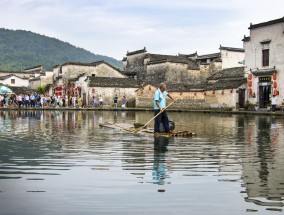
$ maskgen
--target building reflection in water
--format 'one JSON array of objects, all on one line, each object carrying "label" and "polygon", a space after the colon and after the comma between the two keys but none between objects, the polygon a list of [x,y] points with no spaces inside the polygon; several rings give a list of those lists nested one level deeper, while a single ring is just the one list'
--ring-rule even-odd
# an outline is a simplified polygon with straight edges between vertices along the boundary
[{"label": "building reflection in water", "polygon": [[[256,119],[256,123],[247,123],[247,133],[248,143],[245,147],[246,155],[242,158],[243,172],[243,182],[246,189],[247,196],[246,199],[247,202],[252,202],[258,205],[273,207],[283,207],[284,205],[282,202],[284,194],[284,168],[283,147],[279,146],[280,142],[278,140],[280,135],[283,140],[283,134],[278,133],[280,124],[277,125],[276,119],[272,117],[261,116]],[[277,209],[281,211],[283,209]]]},{"label": "building reflection in water", "polygon": [[[139,182],[160,185],[168,184],[171,172],[183,171],[185,176],[195,173],[210,173],[210,171],[218,171],[225,173],[234,173],[238,176],[242,175],[240,182],[245,189],[245,201],[268,207],[282,208],[284,195],[284,148],[283,144],[284,136],[283,128],[284,124],[284,119],[267,116],[247,116],[221,117],[203,114],[182,114],[172,114],[177,125],[181,126],[182,122],[187,126],[192,125],[192,128],[188,128],[209,139],[201,139],[193,144],[183,144],[181,140],[162,137],[151,139],[150,143],[154,143],[154,147],[147,145],[150,140],[132,135],[124,135],[113,132],[109,135],[111,131],[99,130],[99,123],[108,122],[142,122],[150,116],[145,112],[140,113],[130,112],[111,112],[60,111],[25,110],[21,111],[0,111],[0,132],[6,132],[16,137],[5,136],[0,140],[8,142],[22,140],[24,147],[20,148],[18,144],[0,145],[3,155],[9,155],[0,159],[1,163],[10,163],[15,164],[18,160],[11,160],[9,147],[16,147],[12,150],[16,158],[22,157],[32,159],[27,163],[31,166],[39,166],[47,162],[37,158],[47,158],[52,157],[52,163],[56,158],[60,159],[80,151],[82,147],[91,149],[92,155],[96,155],[100,159],[109,159],[120,160],[123,171],[127,171],[138,178]],[[168,145],[175,145],[175,150],[168,151]],[[119,142],[124,144],[113,144],[107,141]],[[175,160],[167,158],[175,156]],[[19,161],[16,165],[24,165]],[[172,173],[171,180],[175,180]],[[179,163],[180,159],[184,162]]]},{"label": "building reflection in water", "polygon": [[165,184],[165,180],[168,176],[168,170],[166,164],[166,154],[168,150],[167,147],[169,144],[169,138],[165,137],[154,137],[154,151],[153,168],[152,175],[154,184],[163,185]]}]

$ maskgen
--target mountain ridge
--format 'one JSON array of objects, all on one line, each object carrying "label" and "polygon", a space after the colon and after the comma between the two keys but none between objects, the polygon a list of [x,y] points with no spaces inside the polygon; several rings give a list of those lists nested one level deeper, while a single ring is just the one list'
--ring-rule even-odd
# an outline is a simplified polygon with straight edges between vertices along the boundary
[{"label": "mountain ridge", "polygon": [[95,54],[89,51],[58,39],[50,37],[29,31],[23,30],[13,30],[2,28],[0,28],[0,70],[5,70],[14,71],[21,70],[32,67],[36,65],[43,65],[44,69],[50,70],[53,66],[62,64],[68,62],[74,62],[89,63],[102,60],[107,62],[113,66],[120,69],[123,67],[122,62],[111,57]]}]

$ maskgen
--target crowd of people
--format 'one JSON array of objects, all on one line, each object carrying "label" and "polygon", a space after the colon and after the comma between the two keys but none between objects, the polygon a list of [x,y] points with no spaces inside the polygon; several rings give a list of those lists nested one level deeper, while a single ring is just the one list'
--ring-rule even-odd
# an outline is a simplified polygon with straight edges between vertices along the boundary
[{"label": "crowd of people", "polygon": [[[57,108],[62,107],[77,108],[81,108],[86,107],[86,104],[83,104],[83,98],[80,96],[70,96],[66,95],[64,96],[54,95],[50,96],[45,94],[39,94],[35,92],[30,94],[8,94],[0,95],[0,107],[30,108],[41,108],[52,107]],[[90,106],[94,107],[98,107],[102,108],[105,104],[102,96],[100,94],[98,102],[95,96],[92,97]],[[121,100],[121,107],[126,108],[127,101],[125,95]],[[117,107],[118,99],[115,95],[113,107]]]}]

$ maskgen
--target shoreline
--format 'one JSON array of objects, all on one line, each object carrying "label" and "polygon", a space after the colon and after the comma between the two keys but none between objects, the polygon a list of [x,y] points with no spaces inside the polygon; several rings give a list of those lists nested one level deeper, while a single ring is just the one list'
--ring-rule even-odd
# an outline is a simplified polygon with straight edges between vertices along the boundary
[{"label": "shoreline", "polygon": [[[212,109],[168,109],[167,112],[183,112],[204,113],[208,113],[227,114],[231,114],[242,115],[240,114],[247,115],[258,115],[277,116],[284,116],[284,111],[278,111],[274,112],[262,110],[246,111],[248,110],[232,110]],[[67,108],[69,107],[63,108],[56,108],[52,107],[42,108],[6,108],[2,107],[1,106],[0,111],[33,111],[37,110],[44,111],[148,111],[152,112],[155,111],[151,108],[87,108]]]}]

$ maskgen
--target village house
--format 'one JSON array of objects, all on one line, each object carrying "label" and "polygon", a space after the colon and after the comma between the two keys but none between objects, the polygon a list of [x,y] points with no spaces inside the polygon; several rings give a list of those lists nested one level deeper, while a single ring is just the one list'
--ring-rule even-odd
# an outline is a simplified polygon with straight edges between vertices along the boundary
[{"label": "village house", "polygon": [[88,63],[68,62],[61,65],[57,65],[53,67],[53,87],[51,90],[51,94],[62,95],[66,95],[64,94],[71,95],[80,94],[80,88],[75,88],[75,82],[79,76],[83,75],[87,76],[106,77],[118,77],[125,78],[128,76],[123,75],[120,70],[103,61],[97,61],[99,62]]},{"label": "village house", "polygon": [[196,60],[198,62],[200,69],[200,74],[204,77],[208,77],[223,69],[237,67],[243,67],[244,58],[245,56],[244,49],[240,48],[229,47],[225,47],[220,45],[219,52],[210,54],[202,55],[197,55]]},{"label": "village house", "polygon": [[207,82],[204,87],[205,89],[204,93],[205,97],[205,106],[212,108],[222,108],[226,107],[234,109],[241,108],[245,108],[245,100],[246,96],[245,95],[247,83],[247,79],[244,76],[244,67],[234,67],[232,68],[227,68],[220,71],[207,78]]},{"label": "village house", "polygon": [[244,59],[244,49],[238,48],[226,47],[220,46],[220,51],[217,53],[202,55],[198,55],[197,52],[190,54],[166,55],[147,53],[146,48],[131,52],[127,52],[126,57],[123,58],[124,74],[136,78],[139,84],[145,85],[146,84],[154,84],[162,82],[171,83],[177,83],[198,84],[205,82],[207,77],[223,69],[234,67],[242,67]]},{"label": "village house", "polygon": [[138,87],[137,82],[133,79],[125,75],[118,69],[103,61],[97,61],[99,62],[87,63],[82,63],[70,62],[59,65],[53,67],[53,87],[49,93],[61,96],[65,95],[72,96],[81,96],[83,99],[83,105],[90,105],[93,95],[98,101],[100,94],[104,99],[104,104],[110,105],[114,96],[126,96],[134,102],[132,102],[135,106],[135,91]]},{"label": "village house", "polygon": [[245,51],[245,64],[246,76],[248,80],[248,90],[247,95],[249,103],[257,105],[260,108],[267,108],[270,103],[270,99],[273,95],[277,95],[277,104],[278,106],[282,105],[284,97],[284,77],[283,73],[284,69],[284,31],[283,33],[284,25],[284,17],[282,18],[273,20],[257,24],[250,24],[249,28],[250,32],[250,36],[244,36],[243,42]]},{"label": "village house", "polygon": [[[138,82],[142,84],[141,88],[136,91],[137,95],[136,103],[137,107],[149,107],[153,106],[152,96],[159,83],[163,82],[167,83],[168,91],[175,95],[183,94],[183,102],[176,104],[172,107],[185,108],[209,108],[228,107],[233,109],[245,106],[245,87],[243,84],[247,81],[244,78],[244,69],[243,65],[244,57],[244,49],[238,48],[226,47],[220,46],[220,51],[216,53],[204,55],[198,55],[197,52],[190,54],[178,54],[177,56],[169,55],[160,55],[147,53],[146,48],[132,52],[128,52],[126,57],[123,59],[125,72],[128,76],[136,77]],[[226,91],[230,92],[228,95]]]},{"label": "village house", "polygon": [[[205,83],[197,84],[189,85],[191,84],[181,83],[167,84],[167,90],[173,97],[177,98],[181,98],[181,100],[172,106],[172,108],[191,109],[225,108],[235,109],[240,108],[244,108],[245,104],[245,95],[247,83],[247,80],[244,76],[244,67],[235,67],[221,70],[207,78]],[[149,84],[141,88],[136,91],[136,106],[146,108],[153,107],[153,95],[159,85],[155,85]]]},{"label": "village house", "polygon": [[83,103],[87,105],[91,105],[91,101],[94,96],[98,104],[99,97],[102,97],[104,101],[104,106],[111,107],[113,103],[113,99],[116,95],[118,98],[118,105],[121,106],[121,100],[124,95],[127,99],[128,103],[127,104],[128,107],[135,107],[135,101],[136,91],[139,87],[137,81],[131,78],[125,77],[103,77],[91,76],[81,75],[75,82],[75,88],[81,88],[81,95],[83,99]]},{"label": "village house", "polygon": [[21,77],[17,75],[10,74],[5,76],[0,76],[0,84],[6,85],[9,86],[26,87],[30,86],[29,85],[29,79],[24,77]]},{"label": "village house", "polygon": [[202,76],[200,76],[199,67],[196,61],[186,55],[176,55],[178,56],[171,55],[167,55],[155,54],[147,53],[146,48],[131,52],[127,52],[126,56],[123,60],[124,68],[124,74],[131,76],[136,78],[139,84],[156,83],[162,82],[173,83],[187,82],[194,83],[202,81],[197,78]]}]

